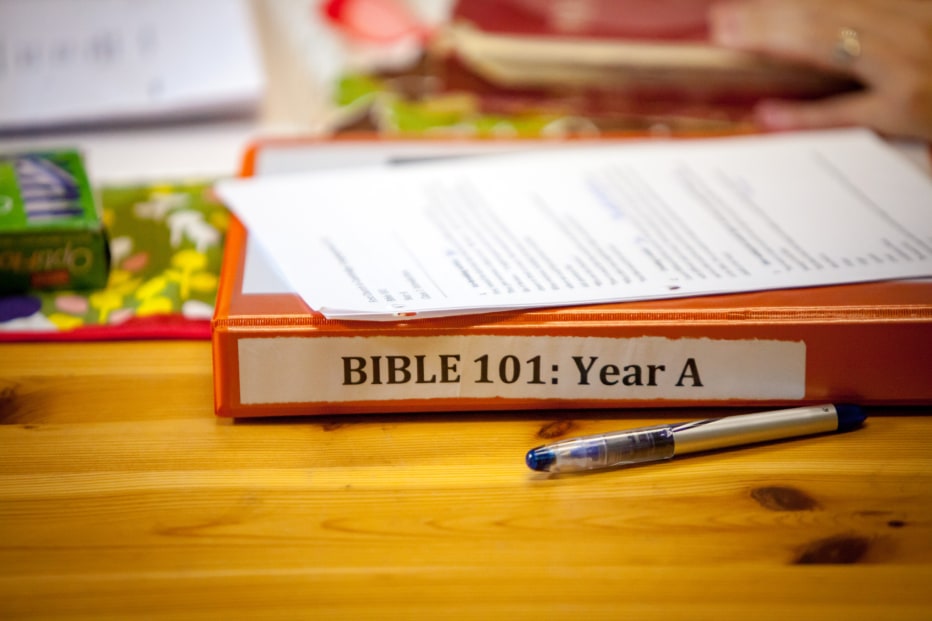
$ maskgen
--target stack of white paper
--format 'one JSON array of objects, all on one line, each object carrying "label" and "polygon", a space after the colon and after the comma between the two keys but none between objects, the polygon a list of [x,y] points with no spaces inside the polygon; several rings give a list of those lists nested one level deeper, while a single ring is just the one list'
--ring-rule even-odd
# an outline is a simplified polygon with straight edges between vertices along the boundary
[{"label": "stack of white paper", "polygon": [[382,320],[449,315],[497,310],[673,297],[932,276],[932,181],[867,130],[850,129],[794,134],[590,146],[392,167],[374,167],[228,181],[218,185],[219,192],[277,264],[282,274],[311,307],[332,318]]}]

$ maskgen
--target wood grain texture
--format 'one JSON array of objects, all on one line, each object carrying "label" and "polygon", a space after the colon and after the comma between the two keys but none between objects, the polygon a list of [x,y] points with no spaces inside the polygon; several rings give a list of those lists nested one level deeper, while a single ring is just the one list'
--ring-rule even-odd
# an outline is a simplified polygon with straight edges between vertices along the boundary
[{"label": "wood grain texture", "polygon": [[863,430],[675,459],[670,462],[579,476],[549,476],[528,471],[522,460],[527,448],[570,435],[722,414],[722,409],[591,413],[575,418],[552,412],[444,415],[339,417],[235,422],[214,418],[209,344],[198,342],[124,343],[0,345],[0,619],[205,619],[536,618],[552,615],[584,615],[590,619],[930,619],[932,611],[932,409],[875,410]]}]

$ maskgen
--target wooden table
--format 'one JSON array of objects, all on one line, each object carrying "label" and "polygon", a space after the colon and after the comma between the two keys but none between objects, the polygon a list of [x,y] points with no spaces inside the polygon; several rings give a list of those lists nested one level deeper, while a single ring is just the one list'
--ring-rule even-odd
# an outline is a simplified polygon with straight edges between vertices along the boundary
[{"label": "wooden table", "polygon": [[568,418],[558,413],[434,416],[378,416],[232,423],[213,417],[210,351],[207,342],[0,345],[0,619],[401,619],[405,618],[534,619],[561,617],[592,619],[932,619],[932,409],[877,409],[862,430],[676,459],[666,463],[579,476],[550,477],[529,471],[522,462],[526,449],[557,437],[718,414],[721,410],[635,411]]}]

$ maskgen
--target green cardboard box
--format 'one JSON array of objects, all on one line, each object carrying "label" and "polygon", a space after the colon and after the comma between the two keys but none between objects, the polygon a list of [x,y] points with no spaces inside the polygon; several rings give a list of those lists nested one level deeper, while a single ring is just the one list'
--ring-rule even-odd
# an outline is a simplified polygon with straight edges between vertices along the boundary
[{"label": "green cardboard box", "polygon": [[86,289],[105,287],[108,278],[109,258],[107,238],[80,154],[72,150],[0,155],[0,294],[20,292],[30,289]]}]

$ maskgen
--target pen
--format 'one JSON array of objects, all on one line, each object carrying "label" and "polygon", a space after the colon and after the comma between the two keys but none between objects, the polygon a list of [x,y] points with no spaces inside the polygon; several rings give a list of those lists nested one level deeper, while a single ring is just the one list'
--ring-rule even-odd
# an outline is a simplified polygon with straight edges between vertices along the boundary
[{"label": "pen", "polygon": [[532,449],[526,454],[526,463],[533,470],[556,473],[586,471],[668,459],[676,455],[819,433],[847,431],[859,427],[866,418],[865,410],[855,405],[829,404],[764,412],[612,432],[564,440]]}]

